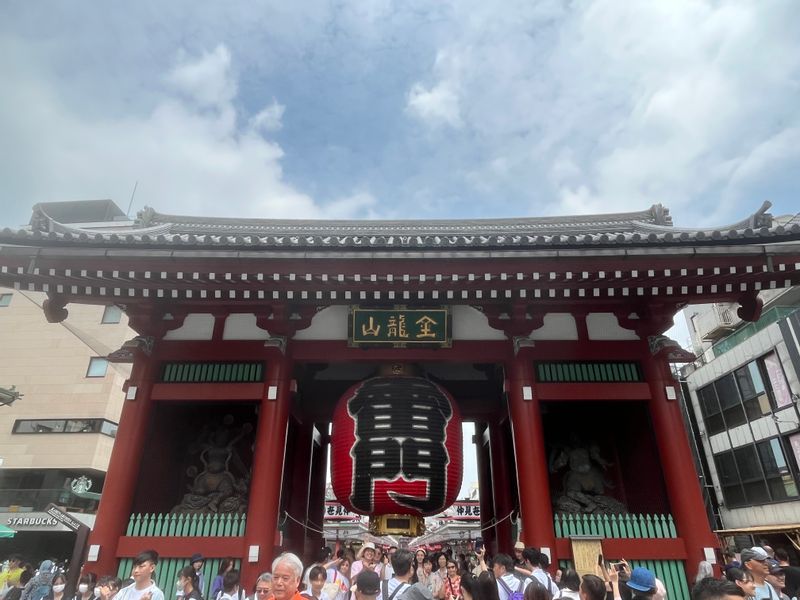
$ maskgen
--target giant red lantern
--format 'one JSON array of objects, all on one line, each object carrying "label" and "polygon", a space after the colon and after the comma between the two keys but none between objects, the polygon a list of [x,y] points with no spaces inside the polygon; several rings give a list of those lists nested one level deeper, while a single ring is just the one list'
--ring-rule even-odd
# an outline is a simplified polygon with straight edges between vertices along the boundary
[{"label": "giant red lantern", "polygon": [[406,376],[387,376],[368,379],[353,386],[342,396],[334,414],[332,429],[331,479],[334,492],[340,503],[352,512],[374,516],[392,514],[425,516],[439,513],[455,501],[460,490],[462,475],[462,432],[460,415],[448,392],[425,378]]}]

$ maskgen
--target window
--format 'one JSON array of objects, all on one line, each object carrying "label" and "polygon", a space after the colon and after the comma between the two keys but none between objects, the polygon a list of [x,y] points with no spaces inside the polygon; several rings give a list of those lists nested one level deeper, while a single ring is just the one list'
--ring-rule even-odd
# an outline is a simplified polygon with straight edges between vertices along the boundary
[{"label": "window", "polygon": [[20,419],[15,421],[12,432],[18,434],[83,433],[99,433],[115,438],[118,425],[105,419],[89,419],[44,419],[40,420],[30,419]]},{"label": "window", "polygon": [[791,402],[784,393],[783,400],[774,398],[775,390],[788,389],[775,352],[771,352],[749,363],[697,390],[698,399],[707,433],[713,435],[771,414],[776,406],[785,406]]},{"label": "window", "polygon": [[9,293],[2,293],[4,294],[0,294],[0,307],[6,307],[10,305],[13,294]]},{"label": "window", "polygon": [[721,432],[725,430],[725,425],[719,405],[713,383],[703,388],[698,389],[698,396],[703,419],[706,429],[708,435],[713,435]]},{"label": "window", "polygon": [[788,449],[790,445],[786,438],[775,437],[718,454],[714,458],[720,483],[725,501],[729,507],[757,505],[769,502],[784,501],[799,496],[796,475],[798,471],[794,456]]},{"label": "window", "polygon": [[122,310],[118,306],[112,305],[110,306],[106,306],[101,320],[101,324],[113,324],[120,323],[122,314]]},{"label": "window", "polygon": [[104,358],[96,357],[92,357],[90,360],[86,375],[86,377],[104,377],[106,374],[108,365],[108,361]]}]

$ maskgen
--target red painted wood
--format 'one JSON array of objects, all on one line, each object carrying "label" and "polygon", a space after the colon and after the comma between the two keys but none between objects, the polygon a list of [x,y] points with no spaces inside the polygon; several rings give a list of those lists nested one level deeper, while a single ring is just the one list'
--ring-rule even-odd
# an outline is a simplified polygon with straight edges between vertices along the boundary
[{"label": "red painted wood", "polygon": [[[603,553],[606,560],[631,559],[666,560],[686,560],[686,551],[684,540],[680,538],[664,539],[660,538],[628,539],[605,538],[602,542]],[[572,560],[571,540],[567,538],[557,538],[556,543],[557,555],[559,559]]]},{"label": "red painted wood", "polygon": [[270,400],[265,396],[261,403],[256,435],[245,538],[244,554],[246,558],[250,546],[259,546],[259,559],[255,562],[243,562],[242,575],[245,581],[254,581],[258,574],[268,571],[275,553],[274,541],[277,534],[277,519],[280,508],[281,488],[283,475],[287,430],[291,399],[292,360],[283,356],[270,362],[267,377],[267,386],[277,386],[277,400]]},{"label": "red painted wood", "polygon": [[119,557],[133,557],[146,549],[155,549],[162,558],[170,557],[185,558],[199,552],[207,557],[243,557],[243,568],[247,561],[247,555],[243,537],[120,537],[115,554]]},{"label": "red painted wood", "polygon": [[665,386],[673,386],[678,392],[679,384],[673,377],[666,363],[651,358],[643,360],[645,373],[652,390],[652,397],[649,405],[672,514],[675,520],[677,532],[685,541],[687,565],[687,574],[690,580],[694,579],[699,561],[704,560],[704,547],[716,547],[717,541],[709,526],[699,482],[678,401],[667,399]]},{"label": "red painted wood", "polygon": [[153,400],[176,401],[218,401],[229,400],[233,401],[254,400],[259,400],[265,395],[265,383],[161,383],[153,385],[151,396]]},{"label": "red painted wood", "polygon": [[505,341],[455,341],[452,348],[423,349],[419,348],[396,349],[390,348],[375,348],[365,349],[348,347],[345,341],[323,341],[292,341],[292,353],[297,361],[320,362],[330,363],[360,361],[376,362],[387,361],[433,361],[478,362],[487,363],[505,361],[512,353],[511,345]]},{"label": "red painted wood", "polygon": [[535,387],[540,400],[575,401],[641,401],[650,399],[650,386],[646,383],[540,383]]},{"label": "red painted wood", "polygon": [[[527,546],[554,548],[555,540],[553,525],[553,516],[550,500],[550,492],[547,454],[544,444],[544,438],[538,394],[535,388],[530,357],[523,349],[516,358],[506,364],[506,391],[508,395],[509,410],[512,426],[521,516],[523,523],[521,539]],[[523,400],[523,386],[533,386],[533,400]],[[558,556],[554,554],[552,562],[556,563]]]},{"label": "red painted wood", "polygon": [[[95,523],[89,539],[89,545],[100,545],[97,563],[89,563],[91,570],[100,573],[115,573],[117,568],[117,542],[125,533],[131,512],[131,507],[139,479],[142,451],[146,440],[153,402],[150,397],[150,389],[155,370],[155,363],[143,354],[137,354],[128,384],[137,386],[136,399],[124,402],[118,430],[112,452]],[[147,547],[141,546],[139,551]]]},{"label": "red painted wood", "polygon": [[506,441],[503,437],[507,435],[507,429],[497,422],[491,422],[489,426],[490,441],[489,450],[491,465],[491,490],[496,518],[501,521],[495,527],[497,546],[497,551],[513,556],[513,544],[517,541],[512,539],[511,519],[504,519],[511,511],[514,505],[510,478],[512,475],[506,451]]}]

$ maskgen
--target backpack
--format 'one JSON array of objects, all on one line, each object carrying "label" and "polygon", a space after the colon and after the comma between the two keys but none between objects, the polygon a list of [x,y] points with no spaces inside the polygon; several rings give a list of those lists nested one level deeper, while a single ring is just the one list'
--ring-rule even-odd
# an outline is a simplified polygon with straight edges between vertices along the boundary
[{"label": "backpack", "polygon": [[523,586],[522,582],[518,580],[517,587],[517,591],[512,591],[509,587],[507,583],[501,578],[496,579],[508,594],[508,600],[524,600],[524,593],[520,590]]},{"label": "backpack", "polygon": [[[411,587],[410,584],[404,582],[399,584],[391,595],[389,595],[388,590],[388,580],[382,580],[381,582],[382,600],[393,600],[397,595],[398,598],[402,597],[401,591],[404,593],[407,589]],[[401,594],[398,597],[398,593]]]}]

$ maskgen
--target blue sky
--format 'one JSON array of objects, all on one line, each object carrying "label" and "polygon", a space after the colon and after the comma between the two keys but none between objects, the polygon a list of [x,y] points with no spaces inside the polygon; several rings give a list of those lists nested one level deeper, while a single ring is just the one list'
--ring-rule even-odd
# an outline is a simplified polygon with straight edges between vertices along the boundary
[{"label": "blue sky", "polygon": [[7,1],[0,8],[0,63],[4,92],[0,96],[0,226],[25,223],[34,202],[109,197],[125,208],[138,180],[133,212],[148,204],[162,212],[265,217],[438,218],[543,215],[638,210],[659,202],[670,208],[677,225],[727,224],[755,211],[765,198],[774,202],[773,214],[797,213],[800,144],[800,14],[792,2],[667,1],[634,3],[605,0],[486,3],[470,0],[451,2],[332,1],[199,3],[195,2],[75,3]]}]

